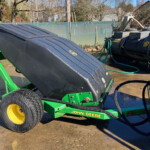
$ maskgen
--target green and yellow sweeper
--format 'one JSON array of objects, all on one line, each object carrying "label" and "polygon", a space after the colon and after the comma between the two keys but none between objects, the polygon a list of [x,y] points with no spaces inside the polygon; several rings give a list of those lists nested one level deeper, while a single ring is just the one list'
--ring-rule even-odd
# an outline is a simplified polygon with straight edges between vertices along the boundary
[{"label": "green and yellow sweeper", "polygon": [[[11,130],[17,132],[26,132],[34,127],[41,120],[44,111],[48,112],[53,118],[58,118],[63,116],[66,114],[98,119],[105,120],[115,118],[128,125],[132,125],[127,121],[126,116],[146,114],[149,116],[149,105],[147,104],[134,107],[119,109],[117,98],[117,90],[119,89],[120,85],[116,88],[114,96],[116,105],[116,109],[106,108],[104,106],[108,94],[113,81],[102,63],[73,42],[43,29],[27,24],[0,24],[0,59],[7,59],[15,66],[16,70],[23,74],[30,82],[30,84],[23,87],[18,87],[13,81],[1,63],[0,64],[0,75],[4,82],[6,91],[2,96],[0,104],[0,116],[6,127]],[[145,89],[149,86],[149,82],[145,81],[146,85]],[[143,97],[143,102],[147,101]],[[148,119],[143,121],[144,122],[150,119]],[[134,124],[133,126],[138,124]]]}]

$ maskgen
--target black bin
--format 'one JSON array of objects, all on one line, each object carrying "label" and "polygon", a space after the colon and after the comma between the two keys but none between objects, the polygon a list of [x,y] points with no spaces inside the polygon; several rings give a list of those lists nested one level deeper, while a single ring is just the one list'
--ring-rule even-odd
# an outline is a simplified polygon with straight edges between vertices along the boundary
[{"label": "black bin", "polygon": [[45,97],[60,98],[60,99],[66,94],[71,93],[91,91],[94,97],[94,101],[98,101],[108,84],[110,80],[110,77],[105,68],[104,65],[95,58],[73,42],[64,38],[62,38],[52,33],[37,27],[27,24],[0,24],[0,48],[5,57],[18,69],[22,72],[22,74],[32,82],[41,92]]},{"label": "black bin", "polygon": [[137,32],[130,33],[129,37],[126,40],[125,45],[124,43],[125,55],[128,57],[145,62],[149,62],[150,60],[150,33],[149,31],[141,31],[143,32],[139,32],[135,33]]}]

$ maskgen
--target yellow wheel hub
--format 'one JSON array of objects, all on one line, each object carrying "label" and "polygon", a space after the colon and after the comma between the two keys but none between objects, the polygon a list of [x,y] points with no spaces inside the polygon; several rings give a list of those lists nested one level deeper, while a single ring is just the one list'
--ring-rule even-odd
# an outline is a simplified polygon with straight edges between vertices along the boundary
[{"label": "yellow wheel hub", "polygon": [[20,106],[16,104],[10,104],[7,108],[7,114],[9,119],[15,124],[21,125],[22,124],[25,122],[25,114]]}]

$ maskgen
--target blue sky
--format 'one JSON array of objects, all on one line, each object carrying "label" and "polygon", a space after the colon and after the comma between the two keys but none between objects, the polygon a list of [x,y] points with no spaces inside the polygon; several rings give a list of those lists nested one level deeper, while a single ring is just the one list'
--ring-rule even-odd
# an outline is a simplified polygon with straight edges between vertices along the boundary
[{"label": "blue sky", "polygon": [[133,7],[134,6],[136,6],[136,0],[132,0]]},{"label": "blue sky", "polygon": [[[136,6],[137,5],[136,0],[131,0],[131,3],[134,5],[132,6]],[[114,2],[113,6],[111,2],[111,6],[111,7],[115,7],[115,0],[111,0]],[[105,3],[108,5],[110,5],[110,2],[109,1]],[[145,0],[145,2],[147,1],[149,0]],[[143,0],[138,0],[141,1]]]},{"label": "blue sky", "polygon": [[[132,0],[132,3],[135,7],[136,5],[136,0]],[[145,0],[145,2],[147,1],[149,0]]]},{"label": "blue sky", "polygon": [[132,0],[133,7],[134,6],[138,5],[136,4],[136,0]]}]

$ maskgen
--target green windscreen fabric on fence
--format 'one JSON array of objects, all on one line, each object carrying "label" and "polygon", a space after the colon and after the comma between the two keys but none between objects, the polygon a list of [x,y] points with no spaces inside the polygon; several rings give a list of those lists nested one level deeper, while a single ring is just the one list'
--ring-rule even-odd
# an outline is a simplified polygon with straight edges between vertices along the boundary
[{"label": "green windscreen fabric on fence", "polygon": [[[101,21],[97,22],[70,22],[72,23],[64,22],[59,22],[53,23],[49,22],[35,23],[17,23],[20,24],[29,24],[34,25],[41,28],[45,29],[56,34],[61,37],[67,38],[67,39],[71,40],[77,44],[81,46],[91,46],[100,45],[104,44],[104,39],[112,35],[113,29],[112,27],[113,23],[112,21]],[[118,22],[115,22],[115,24],[118,24]]]},{"label": "green windscreen fabric on fence", "polygon": [[100,22],[73,22],[69,23],[65,22],[55,23],[30,23],[38,27],[45,29],[58,35],[65,38],[69,39],[73,41],[77,44],[83,46],[90,46],[103,44],[104,42],[105,37],[110,37],[113,31],[112,26],[113,22],[107,21],[102,21]]}]

